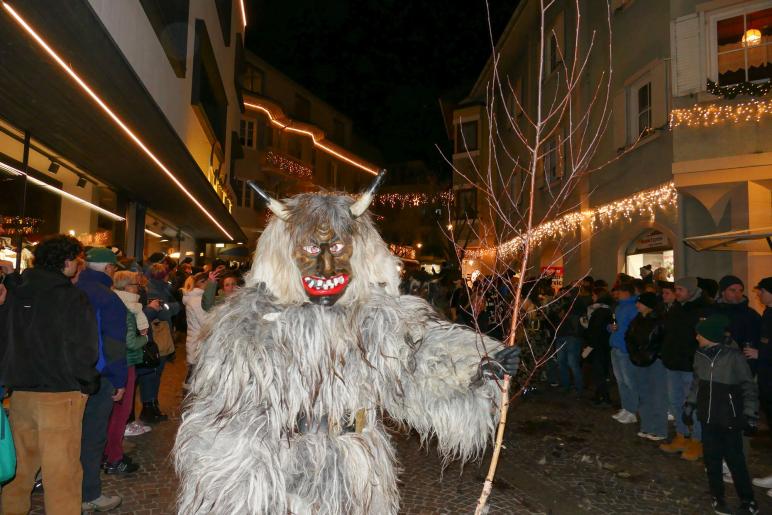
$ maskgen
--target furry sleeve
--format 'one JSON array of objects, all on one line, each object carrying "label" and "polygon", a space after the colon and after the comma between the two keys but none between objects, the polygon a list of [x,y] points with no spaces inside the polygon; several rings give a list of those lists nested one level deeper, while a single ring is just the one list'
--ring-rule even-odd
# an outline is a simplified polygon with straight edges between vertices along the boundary
[{"label": "furry sleeve", "polygon": [[400,381],[401,388],[385,401],[389,414],[415,428],[424,440],[433,436],[437,438],[439,451],[445,460],[458,459],[465,461],[479,457],[492,436],[498,421],[497,401],[501,390],[494,380],[476,381],[481,357],[501,347],[501,343],[461,326],[441,321],[429,304],[417,297],[403,296],[399,299],[402,321],[406,326],[407,340],[395,350],[401,366]]},{"label": "furry sleeve", "polygon": [[282,454],[280,437],[281,423],[278,394],[282,389],[283,377],[264,314],[272,312],[271,306],[264,301],[266,294],[255,288],[246,288],[216,311],[212,328],[202,340],[200,354],[173,451],[175,466],[180,479],[178,513],[187,514],[286,513],[287,505],[285,479],[279,462]]}]

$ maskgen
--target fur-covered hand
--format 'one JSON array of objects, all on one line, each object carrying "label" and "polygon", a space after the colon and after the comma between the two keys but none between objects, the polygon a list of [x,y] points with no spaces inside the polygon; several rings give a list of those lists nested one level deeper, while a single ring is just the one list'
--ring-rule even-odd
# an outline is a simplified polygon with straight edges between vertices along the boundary
[{"label": "fur-covered hand", "polygon": [[518,369],[520,361],[520,348],[515,346],[510,347],[506,347],[500,350],[492,357],[484,357],[480,365],[480,370],[484,378],[491,379],[503,379],[504,375],[514,376]]}]

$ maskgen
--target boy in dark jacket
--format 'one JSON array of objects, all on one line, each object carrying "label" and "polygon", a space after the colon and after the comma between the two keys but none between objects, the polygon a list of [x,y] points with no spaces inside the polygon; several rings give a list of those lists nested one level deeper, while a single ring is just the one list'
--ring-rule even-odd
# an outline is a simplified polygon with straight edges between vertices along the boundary
[{"label": "boy in dark jacket", "polygon": [[746,359],[737,347],[726,344],[726,330],[730,321],[723,315],[713,315],[697,324],[696,329],[699,348],[695,354],[694,365],[694,381],[683,412],[684,423],[692,426],[695,407],[702,427],[704,458],[715,514],[732,514],[725,503],[722,467],[722,460],[728,464],[738,496],[742,503],[738,514],[755,514],[759,512],[755,500],[743,450],[742,434],[751,435],[756,431],[758,419],[758,391]]}]

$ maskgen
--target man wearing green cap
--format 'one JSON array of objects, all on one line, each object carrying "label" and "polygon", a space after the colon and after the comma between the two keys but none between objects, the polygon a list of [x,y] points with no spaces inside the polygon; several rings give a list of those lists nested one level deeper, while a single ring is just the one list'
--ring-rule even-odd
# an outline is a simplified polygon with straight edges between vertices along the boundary
[{"label": "man wearing green cap", "polygon": [[[759,513],[755,499],[743,449],[742,433],[750,436],[756,431],[758,420],[758,390],[747,361],[741,351],[733,344],[727,344],[727,330],[730,323],[724,315],[712,315],[696,324],[697,340],[699,347],[695,354],[693,369],[694,377],[691,390],[683,410],[683,421],[688,426],[693,425],[693,415],[695,408],[702,427],[703,451],[710,490],[713,497],[714,512],[718,514],[755,514]],[[739,511],[733,512],[727,507],[724,496],[724,486],[722,468],[722,460],[727,463],[741,504]]]}]

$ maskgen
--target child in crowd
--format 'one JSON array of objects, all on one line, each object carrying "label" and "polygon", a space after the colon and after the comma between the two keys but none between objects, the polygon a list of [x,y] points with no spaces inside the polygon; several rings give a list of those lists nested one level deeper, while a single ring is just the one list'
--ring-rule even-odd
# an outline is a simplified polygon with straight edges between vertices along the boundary
[{"label": "child in crowd", "polygon": [[759,514],[755,499],[743,449],[742,434],[751,435],[756,431],[758,419],[758,391],[746,359],[740,350],[733,344],[727,344],[726,331],[730,321],[723,315],[713,315],[697,323],[696,330],[699,347],[694,357],[694,381],[683,411],[683,421],[688,426],[693,426],[693,413],[695,408],[703,428],[702,432],[704,456],[710,490],[713,497],[713,505],[715,514],[732,514],[725,501],[722,467],[722,460],[726,462],[730,470],[737,494],[741,501],[741,507],[737,514]]}]

